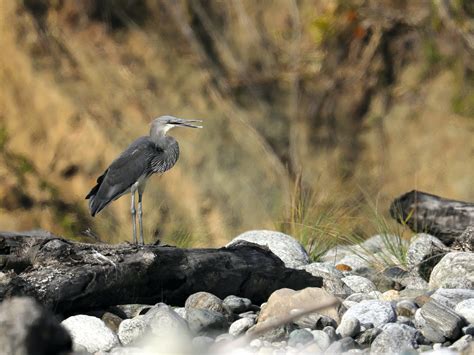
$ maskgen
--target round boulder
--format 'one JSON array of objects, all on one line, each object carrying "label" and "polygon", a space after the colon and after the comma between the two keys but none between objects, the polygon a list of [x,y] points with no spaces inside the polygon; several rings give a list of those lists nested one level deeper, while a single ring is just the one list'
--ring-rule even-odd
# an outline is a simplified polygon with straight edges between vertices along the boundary
[{"label": "round boulder", "polygon": [[290,236],[280,232],[265,230],[253,230],[241,234],[228,243],[227,247],[231,246],[241,241],[246,241],[268,247],[272,253],[273,253],[283,261],[286,267],[291,268],[296,268],[309,263],[309,257],[307,252],[301,244],[297,240]]},{"label": "round boulder", "polygon": [[452,252],[445,255],[437,265],[433,269],[430,276],[429,285],[430,289],[447,288],[474,289],[474,253],[466,252]]}]

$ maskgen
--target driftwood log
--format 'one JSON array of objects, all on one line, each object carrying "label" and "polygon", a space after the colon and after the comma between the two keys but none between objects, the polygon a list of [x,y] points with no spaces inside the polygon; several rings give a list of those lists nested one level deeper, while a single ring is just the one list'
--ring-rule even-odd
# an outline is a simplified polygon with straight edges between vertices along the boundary
[{"label": "driftwood log", "polygon": [[320,287],[323,280],[304,271],[286,268],[281,260],[266,248],[246,242],[227,248],[213,249],[185,249],[153,245],[139,246],[126,244],[112,245],[77,243],[48,234],[0,233],[0,269],[5,274],[0,279],[0,299],[17,295],[32,296],[57,313],[70,314],[121,304],[143,303],[152,304],[162,301],[172,305],[182,305],[190,294],[200,291],[210,292],[222,298],[232,294],[249,298],[256,303],[264,302],[274,290],[285,287],[299,289],[311,286]]},{"label": "driftwood log", "polygon": [[474,203],[452,200],[414,190],[395,199],[390,206],[390,215],[400,223],[408,225],[413,232],[423,232],[428,233],[437,237],[447,245],[451,245],[469,226],[474,226]]}]

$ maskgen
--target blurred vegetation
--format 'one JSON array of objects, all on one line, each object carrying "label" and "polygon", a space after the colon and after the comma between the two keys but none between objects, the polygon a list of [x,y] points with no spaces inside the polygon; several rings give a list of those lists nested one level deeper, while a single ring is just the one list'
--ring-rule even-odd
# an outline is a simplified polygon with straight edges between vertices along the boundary
[{"label": "blurred vegetation", "polygon": [[[181,157],[176,167],[160,178],[154,177],[148,184],[144,202],[146,240],[160,239],[169,244],[219,246],[246,229],[278,228],[294,235],[310,246],[314,258],[343,237],[354,235],[366,236],[373,232],[372,224],[385,217],[391,199],[414,188],[453,198],[473,201],[474,105],[474,10],[471,1],[306,0],[246,1],[191,0],[187,1],[117,0],[92,1],[36,0],[0,2],[0,152],[0,229],[44,228],[74,238],[93,235],[110,242],[130,240],[129,199],[118,200],[93,219],[88,214],[84,197],[104,169],[134,138],[147,133],[151,118],[164,114],[205,119],[205,129],[198,132],[172,131],[181,144]],[[375,218],[365,195],[377,197],[379,217]]]}]

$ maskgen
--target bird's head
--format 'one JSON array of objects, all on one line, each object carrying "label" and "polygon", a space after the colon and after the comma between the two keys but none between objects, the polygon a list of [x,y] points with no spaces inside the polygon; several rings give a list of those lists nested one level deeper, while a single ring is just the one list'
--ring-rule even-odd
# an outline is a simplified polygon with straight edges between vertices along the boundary
[{"label": "bird's head", "polygon": [[194,123],[202,122],[202,120],[190,119],[185,119],[166,115],[168,116],[161,116],[153,120],[151,124],[150,133],[151,136],[162,136],[166,134],[169,130],[175,127],[203,128],[202,126],[193,124]]}]

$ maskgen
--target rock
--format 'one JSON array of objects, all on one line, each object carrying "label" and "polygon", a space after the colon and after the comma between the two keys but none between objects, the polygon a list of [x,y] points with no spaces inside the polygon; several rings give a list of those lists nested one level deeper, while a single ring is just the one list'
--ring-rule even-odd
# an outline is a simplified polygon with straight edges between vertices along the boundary
[{"label": "rock", "polygon": [[369,263],[366,260],[359,256],[354,254],[348,254],[339,261],[336,265],[337,268],[340,265],[346,265],[350,267],[352,272],[356,274],[364,276],[370,273],[371,268]]},{"label": "rock", "polygon": [[336,332],[341,338],[348,337],[355,337],[360,331],[360,323],[358,319],[354,317],[349,316],[347,317],[343,317],[339,326],[337,327]]},{"label": "rock", "polygon": [[466,252],[452,252],[445,255],[435,267],[434,267],[430,276],[429,285],[431,289],[446,288],[474,289],[474,253]]},{"label": "rock", "polygon": [[329,317],[339,322],[339,301],[333,296],[323,289],[313,287],[309,287],[299,291],[295,291],[287,288],[277,290],[271,294],[265,307],[263,307],[258,317],[256,328],[258,329],[261,324],[267,320],[291,316],[295,311],[293,310],[300,310],[304,307],[316,307],[320,304],[323,304],[329,302],[335,302],[336,305],[322,309],[318,309],[315,313]]},{"label": "rock", "polygon": [[255,324],[255,319],[245,317],[238,320],[232,323],[229,328],[229,334],[233,335],[234,336],[238,336],[244,333],[251,327]]},{"label": "rock", "polygon": [[360,248],[367,253],[371,253],[376,254],[374,253],[384,252],[387,248],[388,245],[401,245],[406,246],[406,241],[398,236],[397,235],[383,234],[379,234],[371,237],[363,242],[359,244]]},{"label": "rock", "polygon": [[[111,354],[118,355],[141,355],[143,354],[143,350],[142,348],[134,347],[116,347],[112,349],[111,349],[109,353]],[[74,353],[74,355],[84,355],[80,351],[79,354],[78,353]],[[103,353],[96,353],[99,354],[105,354]]]},{"label": "rock", "polygon": [[347,276],[343,278],[342,277],[342,282],[348,286],[353,292],[364,293],[368,293],[373,291],[377,291],[376,287],[373,283],[373,282],[364,277],[359,276],[355,275],[350,275],[352,276]]},{"label": "rock", "polygon": [[410,270],[414,271],[425,280],[429,280],[430,275],[434,267],[449,250],[438,238],[424,233],[419,233],[412,238],[407,253],[407,264]]},{"label": "rock", "polygon": [[139,304],[128,304],[126,305],[121,305],[115,306],[119,309],[128,317],[126,318],[133,318],[139,315],[144,315],[147,311],[153,307],[151,305]]},{"label": "rock", "polygon": [[220,313],[224,315],[228,315],[228,310],[224,308],[223,302],[220,298],[210,293],[206,292],[198,292],[193,294],[188,297],[185,303],[185,308],[187,312],[190,308],[197,309],[204,309]]},{"label": "rock", "polygon": [[442,288],[435,291],[431,296],[431,298],[449,308],[454,309],[458,303],[467,299],[474,298],[474,290],[468,289],[444,289]]},{"label": "rock", "polygon": [[471,335],[464,335],[450,346],[449,349],[452,349],[457,351],[462,352],[468,349],[471,344],[473,340],[473,336]]},{"label": "rock", "polygon": [[173,309],[181,318],[186,319],[186,308],[184,307],[174,307]]},{"label": "rock", "polygon": [[336,246],[330,249],[325,253],[321,256],[320,255],[319,260],[325,263],[330,263],[334,265],[339,263],[339,261],[347,255],[351,255],[354,253],[353,252],[348,246],[344,245],[336,245]]},{"label": "rock", "polygon": [[327,354],[338,354],[343,353],[349,350],[354,348],[356,344],[352,338],[346,337],[334,342],[330,345],[326,351]]},{"label": "rock", "polygon": [[119,326],[118,333],[117,333],[120,340],[123,345],[128,345],[133,343],[142,337],[145,332],[147,328],[147,324],[146,323],[143,315],[139,315],[131,319],[127,319],[123,320]]},{"label": "rock", "polygon": [[416,343],[417,333],[416,329],[410,327],[402,324],[392,323],[383,325],[382,331],[375,339],[372,343],[371,348],[371,354],[380,354],[403,353],[406,351],[414,350],[417,345]]},{"label": "rock", "polygon": [[377,298],[375,294],[371,293],[372,294],[358,293],[354,293],[350,295],[344,300],[347,301],[359,303],[362,301],[367,300],[376,300]]},{"label": "rock", "polygon": [[395,308],[398,316],[413,317],[418,307],[415,303],[415,302],[408,300],[402,300],[398,302],[397,303]]},{"label": "rock", "polygon": [[164,303],[159,303],[151,308],[144,317],[144,319],[154,337],[159,337],[160,338],[176,336],[178,334],[182,337],[188,334],[188,326],[187,322],[170,307]]},{"label": "rock", "polygon": [[343,298],[354,292],[341,280],[344,276],[343,273],[335,268],[335,266],[327,263],[312,263],[297,268],[302,269],[306,271],[314,276],[323,277],[323,288],[331,294]]},{"label": "rock", "polygon": [[469,323],[474,324],[474,298],[473,298],[462,301],[456,305],[455,310],[456,313],[462,317]]},{"label": "rock", "polygon": [[226,333],[222,334],[220,334],[214,339],[215,343],[219,343],[219,342],[223,343],[232,341],[236,338],[233,335]]},{"label": "rock", "polygon": [[254,339],[250,341],[249,345],[252,349],[253,348],[259,349],[263,344],[262,340],[257,338],[258,339]]},{"label": "rock", "polygon": [[220,313],[206,309],[197,309],[191,308],[187,310],[186,317],[190,328],[193,333],[200,335],[211,335],[215,334],[219,332],[225,331],[228,326],[227,319]]},{"label": "rock", "polygon": [[471,324],[467,326],[462,328],[462,330],[463,334],[468,335],[466,334],[473,335],[474,337],[474,324]]},{"label": "rock", "polygon": [[303,345],[307,344],[312,341],[314,339],[313,335],[310,331],[303,329],[296,329],[291,332],[289,336],[288,345],[292,347],[296,347],[299,344]]},{"label": "rock", "polygon": [[335,328],[331,326],[326,326],[322,331],[328,335],[330,339],[331,343],[339,338],[337,334],[336,333]]},{"label": "rock", "polygon": [[170,339],[179,334],[180,337],[188,336],[189,332],[187,322],[170,307],[162,303],[159,303],[151,308],[145,315],[140,315],[133,318],[122,321],[119,327],[118,336],[122,344],[126,345],[138,342],[146,335],[149,334],[153,335],[153,338],[160,339]]},{"label": "rock", "polygon": [[306,315],[305,315],[294,320],[292,322],[300,328],[316,329],[317,328],[322,316],[320,314],[316,313],[311,313]]},{"label": "rock", "polygon": [[382,331],[380,328],[369,328],[361,333],[357,336],[356,341],[359,345],[364,346],[370,345]]},{"label": "rock", "polygon": [[371,300],[365,300],[347,310],[347,311],[342,318],[343,322],[345,318],[352,317],[357,318],[360,323],[373,323],[375,327],[380,327],[385,324],[396,320],[396,315],[394,311],[393,307],[390,302],[385,301]]},{"label": "rock", "polygon": [[[319,354],[323,353],[324,350],[320,348],[318,344],[317,343],[313,341],[302,348],[299,353],[302,354]],[[286,354],[284,353],[280,354],[282,355]],[[288,354],[288,352],[285,353]]]},{"label": "rock", "polygon": [[206,353],[210,346],[214,345],[214,339],[210,337],[204,336],[197,336],[192,339],[192,346],[197,350],[196,353]]},{"label": "rock", "polygon": [[106,325],[108,327],[115,333],[117,334],[120,323],[124,320],[115,314],[108,312],[104,312],[104,313],[101,318],[101,319]]},{"label": "rock", "polygon": [[242,313],[247,311],[251,309],[252,303],[248,298],[243,298],[232,295],[226,297],[223,301],[224,308],[225,307],[226,307],[232,312],[236,314]]},{"label": "rock", "polygon": [[434,300],[431,300],[424,304],[415,314],[415,324],[421,331],[425,338],[433,342],[443,342],[449,339],[457,339],[460,335],[463,324],[463,320],[452,310],[446,307]]},{"label": "rock", "polygon": [[309,263],[309,257],[307,252],[301,244],[295,239],[290,236],[280,232],[265,230],[253,230],[241,234],[232,240],[227,246],[228,247],[240,241],[245,241],[266,246],[277,256],[283,261],[286,267],[291,268],[296,268],[299,266],[305,265]]},{"label": "rock", "polygon": [[105,324],[102,320],[96,317],[84,315],[75,315],[77,316],[72,316],[66,319],[61,323],[71,335],[73,342],[73,347],[75,348],[79,345],[84,347],[87,351],[92,353],[100,351],[108,351],[119,343],[118,339],[115,333],[109,328]]},{"label": "rock", "polygon": [[[331,342],[331,339],[327,332],[320,330],[312,330],[311,332],[313,336],[314,341],[322,351],[325,351],[329,346]],[[334,335],[335,337],[335,332]]]},{"label": "rock", "polygon": [[456,239],[451,246],[451,249],[456,250],[458,250],[468,252],[474,252],[474,226],[468,226],[462,234],[458,237]]},{"label": "rock", "polygon": [[402,324],[412,327],[416,328],[415,327],[414,322],[410,318],[403,316],[398,316],[396,322],[397,323]]},{"label": "rock", "polygon": [[380,299],[386,301],[397,301],[400,297],[399,291],[395,290],[388,290],[381,295]]},{"label": "rock", "polygon": [[252,311],[248,311],[248,312],[241,313],[237,316],[240,318],[250,318],[255,319],[257,318],[257,314],[256,313]]},{"label": "rock", "polygon": [[9,299],[5,299],[0,305],[0,349],[2,354],[39,354],[37,355],[61,354],[70,352],[72,348],[72,341],[70,336],[66,330],[60,324],[53,314],[45,309],[32,299],[24,297],[14,297]]}]

